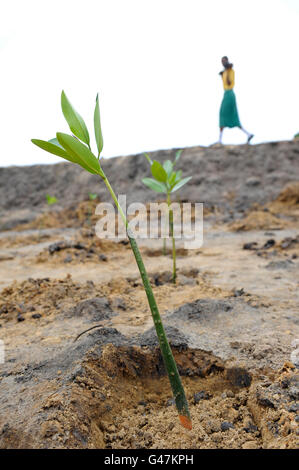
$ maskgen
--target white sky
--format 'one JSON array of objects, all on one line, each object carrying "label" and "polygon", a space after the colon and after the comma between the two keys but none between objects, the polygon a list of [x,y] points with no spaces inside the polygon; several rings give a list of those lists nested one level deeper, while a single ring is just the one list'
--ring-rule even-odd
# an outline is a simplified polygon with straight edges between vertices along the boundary
[{"label": "white sky", "polygon": [[[298,57],[299,31],[299,0],[100,0],[12,0],[2,3],[0,22],[1,85],[0,90],[1,122],[1,143],[0,166],[51,163],[62,160],[31,145],[30,138],[51,139],[57,131],[68,132],[60,107],[60,93],[63,88],[71,102],[84,119],[93,138],[93,115],[96,93],[99,92],[104,145],[103,156],[108,157],[164,148],[210,145],[218,139],[218,114],[223,92],[220,76],[221,57],[227,54],[234,65],[236,77],[235,91],[241,120],[244,127],[255,134],[254,143],[265,141],[291,139],[299,129],[299,61]],[[243,143],[245,137],[238,129],[226,130],[223,143]]]}]

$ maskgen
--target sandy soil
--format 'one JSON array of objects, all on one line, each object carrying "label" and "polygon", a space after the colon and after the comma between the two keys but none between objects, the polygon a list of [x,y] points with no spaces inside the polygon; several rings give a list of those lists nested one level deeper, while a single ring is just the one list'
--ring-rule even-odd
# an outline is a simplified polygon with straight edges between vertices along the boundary
[{"label": "sandy soil", "polygon": [[150,313],[134,259],[127,242],[100,241],[93,233],[94,215],[90,215],[90,204],[85,201],[68,209],[64,217],[59,208],[51,210],[51,216],[40,215],[13,230],[0,232],[0,336],[5,346],[5,363],[0,365],[0,447],[5,448],[193,448],[298,448],[299,286],[299,199],[296,184],[282,188],[277,198],[254,205],[238,217],[226,217],[222,209],[208,211],[205,220],[204,244],[199,250],[186,250],[178,243],[178,278],[176,286],[171,281],[171,255],[163,256],[161,240],[140,240],[141,250],[187,394],[193,423],[192,431],[185,430],[180,426],[159,349]]}]

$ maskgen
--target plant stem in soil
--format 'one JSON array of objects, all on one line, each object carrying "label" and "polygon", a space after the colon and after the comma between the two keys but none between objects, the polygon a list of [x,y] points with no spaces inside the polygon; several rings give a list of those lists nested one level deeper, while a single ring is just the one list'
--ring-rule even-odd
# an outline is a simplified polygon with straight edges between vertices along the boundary
[{"label": "plant stem in soil", "polygon": [[173,393],[181,424],[188,429],[192,429],[191,418],[185,393],[177,367],[176,363],[171,350],[156,302],[148,276],[135,238],[131,236],[127,219],[106,176],[104,175],[103,179],[120,214],[124,222],[131,247],[135,257],[147,297],[154,323],[162,355]]},{"label": "plant stem in soil", "polygon": [[170,209],[171,204],[170,195],[168,192],[167,197],[167,202],[169,210],[169,220],[170,234],[172,241],[172,252],[173,264],[173,268],[172,279],[173,283],[176,283],[176,250],[174,234],[173,225],[173,211],[174,210]]}]

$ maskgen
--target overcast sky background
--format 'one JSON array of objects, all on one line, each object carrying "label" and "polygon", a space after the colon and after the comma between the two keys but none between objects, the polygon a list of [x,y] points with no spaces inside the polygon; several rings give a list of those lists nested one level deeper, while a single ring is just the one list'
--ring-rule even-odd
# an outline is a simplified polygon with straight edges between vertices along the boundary
[{"label": "overcast sky background", "polygon": [[[71,102],[87,123],[94,145],[93,128],[93,115],[96,93],[99,92],[104,145],[103,156],[108,157],[166,148],[210,145],[218,139],[218,115],[223,92],[221,80],[218,74],[221,69],[220,57],[227,54],[234,65],[236,77],[235,91],[241,120],[244,127],[255,134],[253,143],[292,139],[294,134],[299,131],[299,62],[298,58],[299,20],[299,2],[295,0],[130,0],[11,0],[2,4],[0,22],[1,85],[0,90],[1,122],[1,143],[0,166],[55,162],[62,160],[31,145],[30,138],[51,139],[57,131],[67,132],[68,128],[60,109],[60,93],[63,88]],[[225,131],[223,143],[243,143],[246,137],[237,129]]]}]

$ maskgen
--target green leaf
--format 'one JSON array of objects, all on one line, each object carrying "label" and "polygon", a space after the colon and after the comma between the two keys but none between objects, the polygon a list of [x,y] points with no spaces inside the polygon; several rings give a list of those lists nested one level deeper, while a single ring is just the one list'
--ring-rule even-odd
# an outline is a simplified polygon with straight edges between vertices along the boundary
[{"label": "green leaf", "polygon": [[77,163],[76,159],[75,159],[65,151],[65,150],[59,143],[59,146],[54,144],[54,143],[37,139],[31,139],[32,143],[33,143],[42,149],[50,153],[61,157],[73,163]]},{"label": "green leaf", "polygon": [[165,182],[166,184],[167,178],[167,174],[163,167],[158,161],[154,160],[151,166],[151,170],[153,177],[157,180],[161,182]]},{"label": "green leaf", "polygon": [[144,178],[143,177],[142,182],[151,189],[157,192],[162,193],[167,193],[167,189],[165,185],[165,184],[162,183],[151,178]]},{"label": "green leaf", "polygon": [[153,162],[147,152],[146,154],[144,151],[144,154],[150,165],[152,165]]},{"label": "green leaf", "polygon": [[60,143],[58,142],[57,138],[52,138],[54,139],[51,139],[47,142],[52,143],[57,146],[64,150]]},{"label": "green leaf", "polygon": [[169,185],[171,186],[175,184],[176,182],[177,173],[176,172],[172,172],[168,180]]},{"label": "green leaf", "polygon": [[174,164],[175,165],[178,161],[183,151],[183,149],[181,149],[177,151],[175,155]]},{"label": "green leaf", "polygon": [[163,167],[167,174],[169,180],[169,178],[172,172],[173,168],[173,164],[170,160],[166,160],[163,165]]},{"label": "green leaf", "polygon": [[61,105],[64,116],[70,128],[74,135],[84,142],[89,146],[90,142],[89,134],[85,123],[81,116],[77,113],[71,104],[63,91],[62,90],[61,97]]},{"label": "green leaf", "polygon": [[88,193],[89,197],[89,198],[91,201],[96,199],[97,198],[97,194],[93,193]]},{"label": "green leaf", "polygon": [[103,148],[103,139],[101,127],[100,114],[99,102],[98,97],[98,93],[96,99],[96,104],[94,114],[94,125],[95,135],[98,151],[99,157],[101,153]]},{"label": "green leaf", "polygon": [[47,193],[46,197],[48,205],[52,205],[56,203],[57,202],[57,198],[55,196],[51,196],[48,194]]},{"label": "green leaf", "polygon": [[57,133],[57,138],[59,142],[67,152],[78,164],[91,173],[100,175],[104,178],[105,176],[99,164],[98,160],[88,148],[82,143],[74,137],[63,133]]},{"label": "green leaf", "polygon": [[179,189],[189,181],[192,177],[187,177],[185,178],[184,178],[174,185],[175,186],[171,189],[171,193],[172,193],[178,190]]},{"label": "green leaf", "polygon": [[180,170],[176,173],[176,177],[175,181],[176,183],[181,180],[182,174],[182,170]]}]

